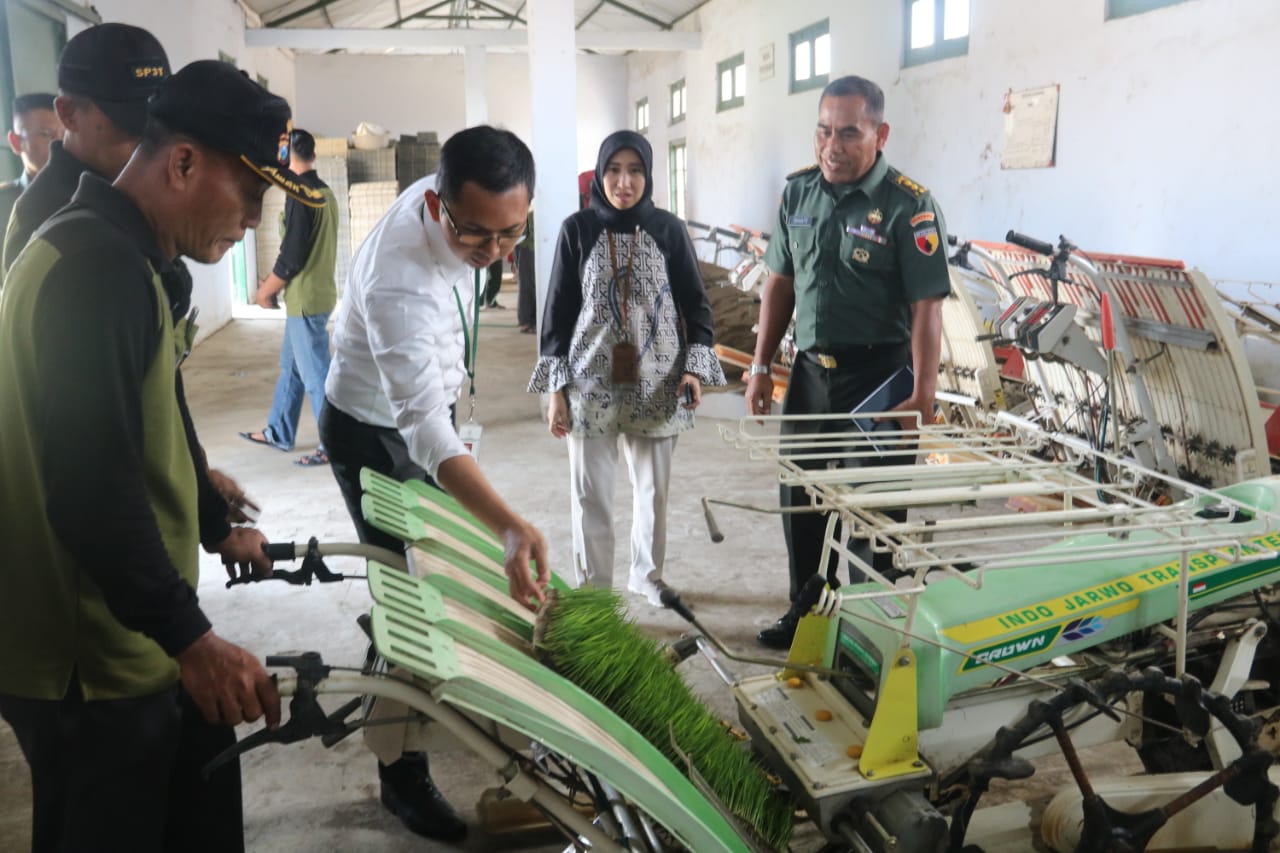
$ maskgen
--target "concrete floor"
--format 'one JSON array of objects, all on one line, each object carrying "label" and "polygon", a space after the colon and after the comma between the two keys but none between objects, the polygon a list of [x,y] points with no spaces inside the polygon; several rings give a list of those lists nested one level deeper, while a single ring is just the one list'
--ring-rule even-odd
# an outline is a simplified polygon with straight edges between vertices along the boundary
[{"label": "concrete floor", "polygon": [[[273,394],[282,323],[238,320],[197,346],[183,371],[200,437],[212,464],[237,479],[262,508],[259,526],[272,540],[354,541],[354,531],[329,469],[302,469],[290,463],[316,445],[315,421],[305,409],[297,450],[287,454],[242,441],[236,432],[261,429]],[[702,619],[734,646],[754,649],[754,634],[782,613],[787,590],[784,547],[777,518],[724,511],[718,516],[728,540],[718,545],[709,541],[699,501],[704,494],[767,505],[776,504],[776,488],[765,465],[748,463],[720,438],[714,419],[704,418],[677,445],[671,503],[666,577],[697,608]],[[318,741],[259,749],[243,758],[246,839],[250,851],[305,851],[562,850],[554,839],[486,838],[475,832],[461,848],[427,842],[403,829],[379,804],[374,759],[356,736],[327,751]],[[485,426],[479,462],[499,491],[548,537],[554,567],[567,568],[570,551],[567,454],[564,443],[550,436],[540,415],[538,398],[524,390],[536,356],[536,337],[517,332],[513,308],[482,313],[476,418]],[[354,621],[371,603],[361,581],[306,588],[270,583],[224,589],[225,573],[215,557],[202,555],[200,593],[203,606],[220,634],[261,656],[293,650],[317,650],[331,663],[359,665],[365,644]],[[29,787],[27,769],[7,727],[0,721],[0,851],[29,848]],[[481,791],[497,782],[468,752],[433,753],[433,773],[443,791],[474,825],[474,807]],[[679,637],[687,623],[628,595],[638,622],[662,639]],[[625,591],[630,502],[625,468],[619,476],[617,585]],[[690,661],[684,669],[723,714],[733,715],[726,693],[701,661]],[[336,571],[361,572],[359,561],[332,561]],[[741,400],[723,395],[714,408],[735,409]],[[503,292],[503,304],[514,306],[514,293]]]},{"label": "concrete floor", "polygon": [[[778,518],[725,509],[717,513],[726,541],[710,542],[699,501],[703,495],[765,506],[776,506],[775,474],[765,463],[751,462],[721,439],[715,418],[700,415],[697,428],[679,438],[672,491],[666,578],[696,608],[705,625],[731,646],[756,653],[754,634],[780,615],[787,590],[785,551]],[[236,432],[262,428],[276,377],[280,322],[241,320],[219,331],[195,350],[185,369],[186,385],[200,435],[212,464],[236,478],[262,508],[259,525],[272,540],[353,541],[354,532],[329,469],[303,469],[290,463],[315,446],[315,423],[306,411],[296,452],[286,454],[244,442]],[[357,736],[327,750],[317,741],[262,748],[243,757],[246,841],[250,851],[373,851],[498,850],[561,851],[564,844],[549,836],[491,837],[474,830],[461,848],[432,843],[410,834],[379,805],[374,759]],[[483,313],[479,361],[477,419],[485,425],[480,464],[499,491],[549,538],[553,567],[567,567],[570,550],[567,455],[564,444],[547,434],[536,397],[523,391],[537,351],[534,336],[518,334],[511,308]],[[366,645],[354,621],[371,603],[364,583],[356,581],[307,588],[268,583],[224,589],[225,574],[215,558],[204,555],[199,593],[218,633],[259,655],[315,649],[331,664],[359,665]],[[29,849],[29,794],[27,769],[7,727],[0,721],[0,852]],[[432,753],[433,774],[444,792],[475,828],[475,806],[482,791],[497,784],[491,772],[465,751],[441,751]],[[735,716],[727,691],[705,663],[696,657],[681,668],[698,692],[726,718]],[[677,638],[687,626],[677,617],[628,596],[638,623],[662,640]],[[626,475],[619,475],[617,584],[625,591],[630,505]],[[741,410],[740,388],[708,397],[705,412],[735,413]],[[799,831],[795,850],[814,850],[821,844]],[[334,560],[331,569],[361,572],[359,561]],[[1049,791],[1066,781],[1060,773],[1042,779]],[[505,292],[503,303],[514,306],[514,293]]]}]

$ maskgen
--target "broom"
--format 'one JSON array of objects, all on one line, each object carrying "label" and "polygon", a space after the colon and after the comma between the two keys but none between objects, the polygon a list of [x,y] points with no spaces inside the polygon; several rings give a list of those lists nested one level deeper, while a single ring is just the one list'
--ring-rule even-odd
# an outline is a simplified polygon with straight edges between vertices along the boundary
[{"label": "broom", "polygon": [[661,652],[656,641],[644,635],[624,613],[626,608],[617,592],[589,587],[551,591],[538,615],[534,635],[534,648],[544,662],[616,713],[685,773],[689,773],[686,758],[729,810],[775,850],[785,850],[791,836],[793,807],[789,799],[777,792],[758,763],[695,696]]}]

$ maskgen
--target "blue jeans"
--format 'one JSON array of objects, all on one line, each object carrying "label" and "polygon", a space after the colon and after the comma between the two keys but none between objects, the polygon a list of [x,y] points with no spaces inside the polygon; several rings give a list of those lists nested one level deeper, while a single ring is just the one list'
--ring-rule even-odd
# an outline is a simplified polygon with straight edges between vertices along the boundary
[{"label": "blue jeans", "polygon": [[280,355],[281,370],[264,434],[268,441],[281,450],[291,450],[295,442],[304,392],[310,399],[314,416],[318,419],[324,399],[324,388],[330,361],[329,339],[326,328],[329,313],[306,316],[287,317]]}]

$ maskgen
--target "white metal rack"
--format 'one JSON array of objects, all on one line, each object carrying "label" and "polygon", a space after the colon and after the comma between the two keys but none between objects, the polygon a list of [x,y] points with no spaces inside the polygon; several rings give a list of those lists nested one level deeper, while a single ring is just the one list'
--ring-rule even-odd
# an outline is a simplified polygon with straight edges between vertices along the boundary
[{"label": "white metal rack", "polygon": [[[1228,562],[1276,557],[1256,544],[1258,536],[1280,530],[1280,515],[1141,467],[1135,461],[1095,451],[1073,437],[1049,434],[1033,423],[1006,413],[990,414],[974,410],[967,426],[927,425],[920,428],[866,433],[851,425],[847,416],[777,416],[745,419],[720,429],[726,442],[776,466],[781,485],[804,488],[815,512],[830,512],[823,558],[834,550],[882,588],[843,597],[907,599],[904,637],[910,634],[918,596],[936,571],[981,590],[988,571],[1044,564],[1044,546],[1081,533],[1102,533],[1088,544],[1052,553],[1055,564],[1164,554],[1181,555],[1179,625],[1186,623],[1189,556],[1208,551]],[[867,540],[873,553],[892,553],[894,567],[909,577],[892,583],[847,544],[847,538]],[[826,421],[841,432],[817,434],[780,434],[782,421]],[[1204,517],[1211,506],[1214,515],[1244,513],[1257,522],[1243,527]],[[938,518],[917,511],[906,523],[888,516],[888,510],[903,508],[938,509]],[[877,444],[892,461],[875,467],[844,468],[881,456]],[[1016,512],[1008,504],[1030,500],[1044,511]],[[1106,469],[1110,483],[1094,479],[1098,469]],[[1179,630],[1179,651],[1185,644],[1184,628]]]}]

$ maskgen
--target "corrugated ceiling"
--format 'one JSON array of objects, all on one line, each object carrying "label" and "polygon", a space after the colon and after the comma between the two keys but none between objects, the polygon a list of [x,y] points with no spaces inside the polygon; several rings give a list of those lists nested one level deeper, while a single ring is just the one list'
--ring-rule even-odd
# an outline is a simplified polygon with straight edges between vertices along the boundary
[{"label": "corrugated ceiling", "polygon": [[[264,27],[326,28],[499,28],[526,28],[527,0],[370,0],[245,0],[246,5],[260,15]],[[575,16],[579,29],[597,31],[667,30],[707,0],[575,0]]]}]

